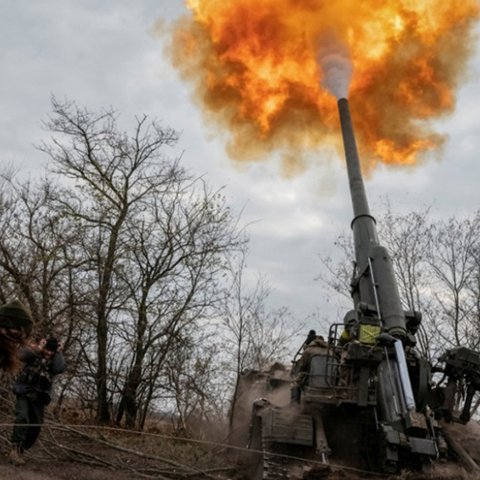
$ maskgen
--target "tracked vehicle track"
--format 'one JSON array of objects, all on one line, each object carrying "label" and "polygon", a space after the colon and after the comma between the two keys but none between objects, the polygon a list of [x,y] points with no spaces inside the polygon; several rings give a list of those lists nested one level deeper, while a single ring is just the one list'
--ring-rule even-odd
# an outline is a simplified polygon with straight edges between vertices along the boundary
[{"label": "tracked vehicle track", "polygon": [[304,467],[309,463],[307,459],[300,460],[296,457],[292,457],[292,445],[280,444],[264,440],[262,441],[263,453],[263,473],[262,480],[302,480],[303,478]]},{"label": "tracked vehicle track", "polygon": [[287,458],[283,457],[275,446],[269,442],[264,442],[263,449],[264,454],[263,457],[263,475],[262,480],[291,480],[290,471],[290,463]]}]

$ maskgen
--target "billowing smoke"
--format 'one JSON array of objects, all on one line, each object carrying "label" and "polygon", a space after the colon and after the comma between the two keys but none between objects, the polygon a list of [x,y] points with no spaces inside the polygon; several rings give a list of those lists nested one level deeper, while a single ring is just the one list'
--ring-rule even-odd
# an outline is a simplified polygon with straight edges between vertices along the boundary
[{"label": "billowing smoke", "polygon": [[329,91],[338,98],[347,98],[352,74],[352,64],[346,49],[337,44],[333,44],[328,48],[321,48],[318,53],[318,62],[321,67],[323,75],[321,85]]}]

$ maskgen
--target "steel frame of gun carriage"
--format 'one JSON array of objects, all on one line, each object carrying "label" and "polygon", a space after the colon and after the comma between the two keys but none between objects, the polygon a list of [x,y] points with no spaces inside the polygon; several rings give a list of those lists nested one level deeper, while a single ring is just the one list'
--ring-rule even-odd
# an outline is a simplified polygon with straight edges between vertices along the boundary
[{"label": "steel frame of gun carriage", "polygon": [[[437,420],[469,422],[473,395],[480,390],[480,353],[461,347],[446,351],[437,365],[432,365],[415,350],[415,335],[421,323],[421,313],[403,310],[391,259],[386,249],[379,243],[375,220],[370,211],[363,181],[347,98],[340,98],[338,105],[354,217],[351,225],[353,233],[355,258],[351,287],[353,309],[346,313],[343,323],[331,325],[327,338],[318,337],[308,344],[302,345],[294,358],[291,372],[282,378],[269,372],[244,381],[252,412],[247,444],[257,452],[250,478],[269,480],[284,478],[303,478],[292,473],[292,465],[302,466],[302,459],[329,462],[385,473],[395,473],[403,469],[421,469],[423,465],[449,455],[449,449]],[[464,405],[459,417],[454,410],[455,400],[460,391],[465,395]],[[443,373],[443,379],[433,387],[432,375],[435,371]],[[282,389],[290,393],[280,401],[272,393]],[[242,444],[245,438],[239,435],[236,442]]]}]

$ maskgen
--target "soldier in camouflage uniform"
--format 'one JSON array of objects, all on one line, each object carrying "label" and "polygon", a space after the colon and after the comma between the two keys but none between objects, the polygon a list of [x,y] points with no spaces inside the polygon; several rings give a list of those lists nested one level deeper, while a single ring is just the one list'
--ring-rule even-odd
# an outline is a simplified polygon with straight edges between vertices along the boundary
[{"label": "soldier in camouflage uniform", "polygon": [[43,419],[45,406],[51,402],[51,392],[53,377],[65,371],[66,367],[61,346],[55,338],[43,339],[37,343],[20,349],[19,353],[20,359],[25,364],[14,384],[13,391],[16,395],[15,416],[15,424],[12,435],[12,449],[10,455],[10,461],[17,466],[26,463],[22,457],[23,452],[33,446],[39,436]]}]

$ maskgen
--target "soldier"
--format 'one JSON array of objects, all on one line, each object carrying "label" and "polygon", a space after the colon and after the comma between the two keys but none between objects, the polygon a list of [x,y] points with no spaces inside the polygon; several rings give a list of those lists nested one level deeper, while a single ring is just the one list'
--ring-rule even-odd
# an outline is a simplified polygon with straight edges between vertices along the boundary
[{"label": "soldier", "polygon": [[61,344],[53,337],[47,339],[43,338],[37,343],[33,343],[20,349],[19,353],[20,359],[25,364],[14,384],[13,391],[16,395],[15,414],[15,423],[11,438],[12,448],[9,459],[15,465],[22,465],[26,462],[22,457],[23,452],[32,447],[39,436],[44,415],[45,406],[51,402],[51,392],[53,377],[65,371],[66,367]]},{"label": "soldier", "polygon": [[9,372],[14,372],[20,365],[18,357],[18,347],[24,343],[26,339],[30,334],[32,329],[33,323],[31,316],[24,305],[19,300],[15,300],[0,307],[0,369]]},{"label": "soldier", "polygon": [[309,376],[310,363],[312,358],[316,355],[325,355],[329,349],[327,343],[322,336],[316,334],[312,329],[308,334],[307,341],[303,344],[304,350],[302,355],[295,368],[295,381],[291,389],[291,400],[296,403],[300,403],[301,389],[306,382]]},{"label": "soldier", "polygon": [[307,337],[305,341],[305,349],[307,345],[308,345],[317,338],[316,331],[314,330],[310,330],[308,333]]}]

